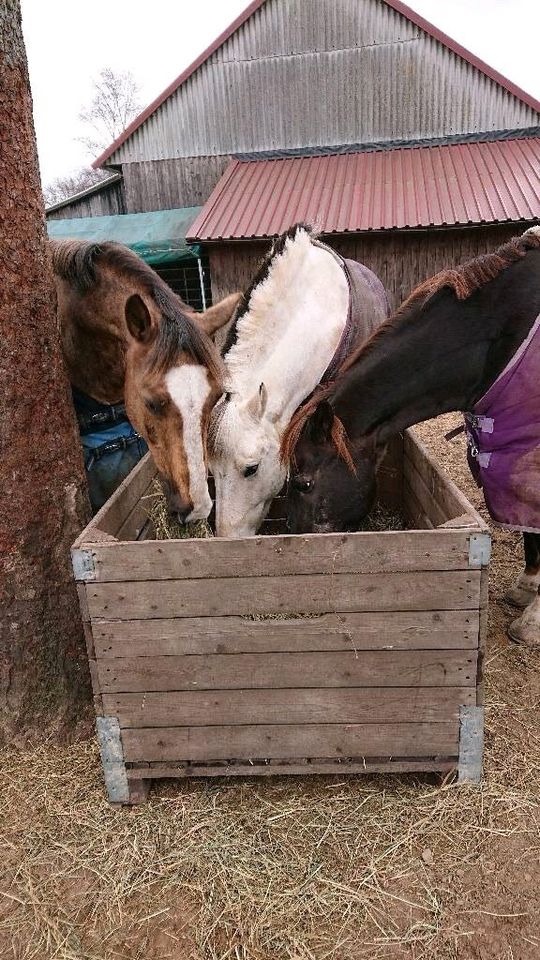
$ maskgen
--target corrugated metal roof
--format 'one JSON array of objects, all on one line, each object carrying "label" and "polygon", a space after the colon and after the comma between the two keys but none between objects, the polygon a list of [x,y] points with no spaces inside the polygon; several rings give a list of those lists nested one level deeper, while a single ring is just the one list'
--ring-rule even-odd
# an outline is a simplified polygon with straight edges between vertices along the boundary
[{"label": "corrugated metal roof", "polygon": [[312,223],[324,234],[449,225],[459,225],[540,219],[540,138],[533,138],[346,154],[232,162],[189,230],[188,238],[204,241],[253,239],[278,235],[299,220]]},{"label": "corrugated metal roof", "polygon": [[[319,28],[319,36],[310,36],[309,49],[295,50],[295,33],[313,29],[318,21],[310,4],[303,4],[301,16],[292,15],[291,3],[253,0],[241,15],[172,83],[157,97],[95,161],[92,166],[180,156],[225,154],[242,150],[291,146],[288,113],[293,119],[301,146],[309,141],[317,113],[312,104],[306,104],[306,94],[319,101],[320,76],[333,72],[340,95],[335,103],[329,102],[324,113],[325,125],[335,125],[341,133],[350,121],[351,107],[342,94],[344,82],[359,100],[351,115],[361,117],[362,127],[370,138],[379,137],[386,121],[388,100],[407,110],[410,130],[401,137],[464,131],[523,126],[537,123],[540,103],[399,0],[383,0],[375,6],[353,0],[330,4],[331,13]],[[288,102],[288,109],[274,114],[269,103],[261,110],[267,90],[275,90],[280,80],[289,97],[299,97]],[[361,23],[377,31],[362,56],[354,49]],[[279,50],[265,49],[265,33],[282,39]],[[402,35],[393,58],[391,41],[398,23]],[[288,62],[291,52],[304,54],[302,67]],[[456,56],[467,66],[461,84]],[[405,41],[421,38],[418,56],[414,42],[409,52]],[[379,97],[373,97],[373,83],[369,77],[378,77]],[[333,35],[329,51],[325,49],[325,34]],[[411,97],[404,96],[404,84],[413,86]],[[443,45],[444,61],[433,66]],[[242,124],[231,123],[231,114],[242,118]],[[201,110],[205,112],[205,123],[200,125]],[[178,100],[181,87],[185,98]],[[350,139],[357,140],[357,128]],[[413,84],[417,73],[420,83]]]}]

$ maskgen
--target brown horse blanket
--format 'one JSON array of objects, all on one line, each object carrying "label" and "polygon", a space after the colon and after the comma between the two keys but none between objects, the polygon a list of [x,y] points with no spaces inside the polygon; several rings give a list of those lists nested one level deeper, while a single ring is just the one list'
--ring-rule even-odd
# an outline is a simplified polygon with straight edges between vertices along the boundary
[{"label": "brown horse blanket", "polygon": [[[389,304],[385,289],[377,276],[361,263],[339,257],[346,276],[349,288],[349,306],[347,320],[339,343],[332,359],[321,379],[322,384],[334,378],[345,359],[355,348],[365,342],[377,328],[389,315]],[[336,256],[335,251],[331,251]]]}]

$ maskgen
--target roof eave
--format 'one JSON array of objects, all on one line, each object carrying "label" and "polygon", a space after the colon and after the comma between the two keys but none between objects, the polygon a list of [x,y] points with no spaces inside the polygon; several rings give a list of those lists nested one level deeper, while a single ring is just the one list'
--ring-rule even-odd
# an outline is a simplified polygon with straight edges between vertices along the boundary
[{"label": "roof eave", "polygon": [[101,180],[82,191],[81,191],[45,208],[45,214],[53,212],[65,206],[99,192],[103,189],[108,187],[123,180],[122,173],[117,173]]},{"label": "roof eave", "polygon": [[[399,233],[432,233],[436,231],[447,231],[484,228],[503,226],[514,224],[522,226],[538,223],[538,218],[527,218],[523,217],[515,219],[488,220],[433,224],[427,225],[413,225],[353,230],[338,230],[321,231],[321,236],[332,237],[344,237],[364,235],[385,235]],[[261,235],[218,237],[186,237],[186,243],[211,245],[262,242],[268,242],[275,239],[276,235],[265,234]]]}]

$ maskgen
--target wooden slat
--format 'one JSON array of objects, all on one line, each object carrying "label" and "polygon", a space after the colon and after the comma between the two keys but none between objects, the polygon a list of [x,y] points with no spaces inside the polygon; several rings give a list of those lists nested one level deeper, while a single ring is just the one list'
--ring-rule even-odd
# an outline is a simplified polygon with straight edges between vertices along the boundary
[{"label": "wooden slat", "polygon": [[463,530],[421,531],[376,532],[344,534],[314,534],[302,536],[258,537],[236,540],[219,539],[199,540],[151,541],[133,543],[104,543],[92,547],[96,581],[109,582],[126,580],[189,579],[245,576],[248,570],[252,576],[284,576],[315,573],[322,574],[397,572],[416,570],[467,570],[469,565],[469,533]]},{"label": "wooden slat", "polygon": [[202,690],[327,687],[344,687],[475,686],[477,658],[476,651],[368,651],[356,656],[353,650],[345,652],[278,653],[174,657],[132,658],[98,661],[100,688],[103,693],[167,691],[172,690]]},{"label": "wooden slat", "polygon": [[[404,457],[404,476],[406,485],[412,492],[414,497],[420,506],[431,527],[436,527],[448,521],[447,511],[441,507],[426,483],[422,474],[419,473],[414,463],[408,457]],[[471,517],[471,529],[475,529],[475,525]]]},{"label": "wooden slat", "polygon": [[298,775],[304,777],[311,775],[345,775],[383,773],[393,774],[408,773],[449,773],[456,769],[457,761],[457,752],[455,757],[448,759],[426,760],[421,758],[413,760],[394,759],[385,761],[367,758],[363,760],[352,761],[348,759],[341,761],[284,761],[280,763],[275,759],[272,763],[226,762],[190,764],[181,764],[165,763],[139,768],[127,767],[128,780],[171,778],[254,776],[269,776]]},{"label": "wooden slat", "polygon": [[215,654],[381,649],[475,649],[478,643],[479,615],[475,610],[345,613],[341,615],[329,614],[307,619],[254,621],[237,617],[216,617],[115,621],[93,621],[93,632],[96,655],[101,659],[121,657],[146,657],[160,655]]},{"label": "wooden slat", "polygon": [[417,757],[452,756],[457,752],[458,722],[436,724],[424,723],[324,725],[246,726],[129,729],[122,732],[125,761],[156,760],[168,761],[222,759],[294,758],[355,756],[360,757]]},{"label": "wooden slat", "polygon": [[405,455],[414,465],[423,478],[432,495],[445,515],[446,520],[454,518],[466,513],[470,515],[472,524],[477,526],[481,531],[488,531],[487,525],[461,491],[431,454],[428,449],[409,429],[405,435],[404,449]]},{"label": "wooden slat", "polygon": [[457,571],[419,572],[356,575],[352,574],[272,577],[243,577],[215,580],[147,581],[120,583],[87,583],[87,601],[92,619],[145,619],[155,617],[199,616],[286,613],[319,613],[345,611],[386,610],[471,609],[479,606],[480,570]]},{"label": "wooden slat", "polygon": [[87,591],[85,583],[77,582],[76,585],[76,589],[78,597],[80,614],[81,620],[83,624],[90,621],[90,616],[87,599]]},{"label": "wooden slat", "polygon": [[487,634],[488,630],[489,578],[489,570],[487,566],[481,569],[480,601],[479,620],[478,645],[478,661],[476,686],[477,690],[477,705],[481,707],[484,703],[485,690],[484,668]]},{"label": "wooden slat", "polygon": [[[147,497],[152,485],[153,480],[143,492],[142,496],[136,503],[119,528],[116,535],[118,541],[138,541],[142,532],[147,524],[148,524],[152,501]],[[128,547],[132,544],[112,544],[112,546],[118,546],[121,550],[123,545]]]},{"label": "wooden slat", "polygon": [[126,478],[77,539],[73,545],[74,548],[93,543],[99,536],[95,531],[103,532],[115,536],[123,523],[136,505],[152,480],[156,473],[156,468],[149,452],[141,460]]},{"label": "wooden slat", "polygon": [[397,687],[389,689],[374,688],[245,690],[124,693],[115,695],[107,694],[103,697],[104,713],[118,717],[121,728],[256,724],[295,723],[301,724],[326,723],[446,722],[459,719],[459,705],[476,705],[476,693],[474,687]]},{"label": "wooden slat", "polygon": [[409,484],[407,477],[404,476],[403,483],[403,511],[409,527],[416,533],[424,530],[433,531],[433,523],[426,514],[415,493]]}]

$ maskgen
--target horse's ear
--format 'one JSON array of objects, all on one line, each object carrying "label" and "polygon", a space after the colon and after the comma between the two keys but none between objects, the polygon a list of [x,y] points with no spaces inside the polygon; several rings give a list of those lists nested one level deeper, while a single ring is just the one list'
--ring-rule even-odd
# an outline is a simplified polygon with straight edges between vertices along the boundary
[{"label": "horse's ear", "polygon": [[261,383],[257,392],[249,401],[247,405],[247,410],[254,420],[259,421],[261,420],[266,409],[268,397],[267,390],[265,384]]},{"label": "horse's ear", "polygon": [[334,419],[334,412],[331,405],[328,400],[322,400],[319,404],[309,420],[309,425],[310,437],[313,442],[322,443],[329,441],[332,436],[332,430]]},{"label": "horse's ear", "polygon": [[243,295],[239,292],[228,296],[202,313],[196,313],[190,316],[207,335],[211,336],[231,320]]},{"label": "horse's ear", "polygon": [[155,337],[155,332],[149,310],[144,301],[138,294],[134,294],[127,300],[125,308],[125,317],[128,329],[132,337],[136,340],[142,343],[148,343]]}]

